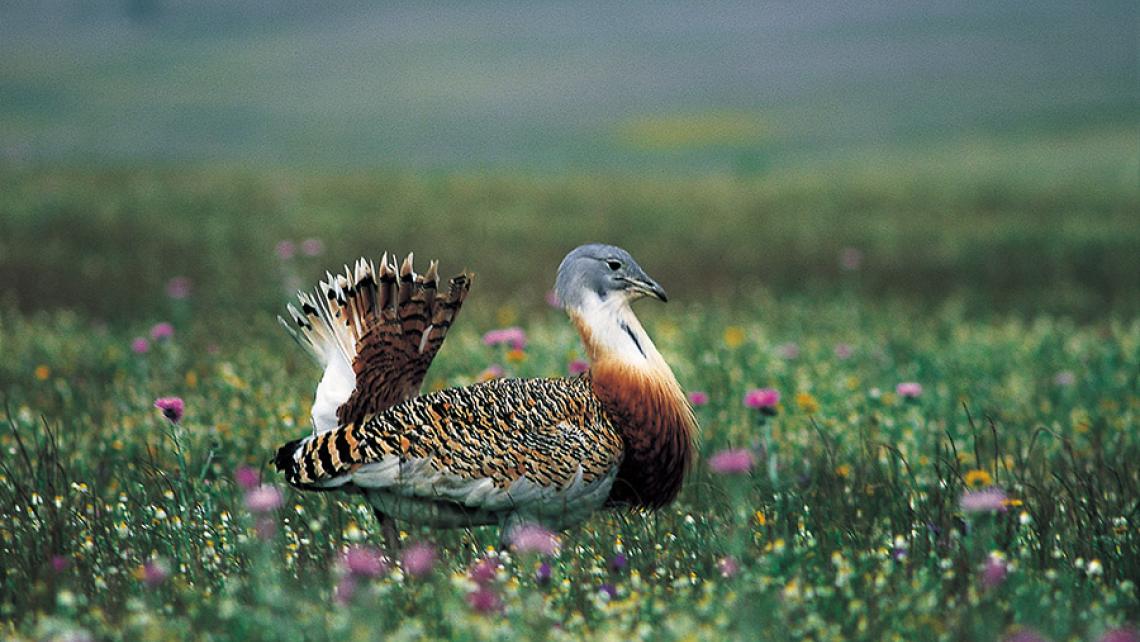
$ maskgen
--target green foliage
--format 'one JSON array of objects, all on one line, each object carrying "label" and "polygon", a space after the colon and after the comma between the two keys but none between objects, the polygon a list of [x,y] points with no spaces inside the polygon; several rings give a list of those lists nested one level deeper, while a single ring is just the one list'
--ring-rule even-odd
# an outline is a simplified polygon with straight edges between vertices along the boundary
[{"label": "green foliage", "polygon": [[[1053,639],[1088,638],[1140,616],[1140,533],[1137,529],[1140,391],[1140,320],[1107,318],[1087,326],[1049,315],[972,320],[955,302],[928,310],[907,302],[871,304],[860,298],[778,300],[762,295],[736,311],[709,304],[641,305],[649,330],[687,389],[707,391],[711,401],[699,408],[702,456],[678,503],[656,514],[602,513],[565,535],[548,584],[536,582],[537,557],[501,554],[503,565],[489,585],[504,609],[484,615],[470,607],[468,570],[498,539],[493,529],[405,532],[405,542],[430,541],[441,553],[435,570],[422,579],[395,570],[361,581],[346,601],[335,596],[345,573],[338,560],[345,547],[383,541],[369,510],[355,497],[285,491],[285,504],[260,528],[233,476],[239,465],[253,466],[267,484],[281,484],[266,462],[278,444],[304,434],[316,371],[268,320],[256,319],[238,340],[219,339],[201,318],[240,318],[192,301],[175,323],[175,335],[136,355],[129,343],[160,316],[109,327],[72,313],[0,313],[0,386],[4,391],[0,509],[0,610],[6,638],[42,638],[83,629],[98,637],[249,639],[404,638],[527,639],[617,636],[645,639],[992,639],[1025,625]],[[515,376],[558,376],[580,352],[576,337],[556,311],[533,313],[519,321],[532,337],[523,360],[482,344],[478,335],[513,316],[505,310],[464,316],[428,377],[429,387],[469,384],[494,361]],[[984,485],[986,477],[1009,493],[1006,511],[965,513],[958,504],[969,483]],[[758,462],[751,475],[719,475],[708,469],[709,455],[728,447],[752,449]],[[745,391],[762,385],[783,393],[778,415],[767,420],[741,403]],[[156,396],[183,396],[187,415],[173,426],[152,406]],[[985,586],[982,572],[992,555],[1009,567],[1002,581]],[[903,399],[894,389],[903,380],[923,384],[921,396]],[[628,563],[615,571],[609,563],[620,552]],[[612,600],[598,589],[613,585]]]}]

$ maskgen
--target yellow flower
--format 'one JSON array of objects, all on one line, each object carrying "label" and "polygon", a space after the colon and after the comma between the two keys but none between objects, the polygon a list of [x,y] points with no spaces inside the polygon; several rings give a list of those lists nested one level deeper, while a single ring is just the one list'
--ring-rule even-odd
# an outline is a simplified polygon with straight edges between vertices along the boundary
[{"label": "yellow flower", "polygon": [[842,478],[846,478],[850,475],[851,469],[850,465],[846,464],[841,464],[835,468],[835,472],[838,476]]},{"label": "yellow flower", "polygon": [[1002,501],[1003,506],[1012,507],[1019,507],[1023,505],[1023,501],[1021,499],[1013,498],[1008,498]]},{"label": "yellow flower", "polygon": [[185,373],[185,382],[188,387],[193,388],[197,387],[198,383],[198,377],[196,373],[192,370]]},{"label": "yellow flower", "polygon": [[964,477],[965,484],[971,488],[978,488],[987,487],[993,484],[992,478],[987,471],[979,469],[975,469],[967,472]]},{"label": "yellow flower", "polygon": [[511,363],[520,363],[526,360],[526,354],[523,350],[519,349],[511,349],[506,355],[506,360]]},{"label": "yellow flower", "polygon": [[51,371],[49,367],[41,364],[35,368],[34,373],[37,380],[44,381],[50,377]]},{"label": "yellow flower", "polygon": [[754,514],[756,520],[759,526],[765,526],[767,523],[767,519],[763,512],[757,509]]},{"label": "yellow flower", "polygon": [[795,397],[795,401],[798,407],[803,411],[809,414],[817,413],[820,407],[819,403],[814,396],[806,392],[798,392]]},{"label": "yellow flower", "polygon": [[737,348],[743,344],[745,337],[743,329],[738,326],[729,326],[724,330],[723,339],[727,347],[732,348]]}]

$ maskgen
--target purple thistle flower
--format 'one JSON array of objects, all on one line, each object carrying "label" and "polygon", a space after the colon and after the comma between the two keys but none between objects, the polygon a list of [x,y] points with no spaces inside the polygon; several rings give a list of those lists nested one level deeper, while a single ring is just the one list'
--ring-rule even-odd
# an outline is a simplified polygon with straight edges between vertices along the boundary
[{"label": "purple thistle flower", "polygon": [[609,583],[605,583],[599,586],[599,592],[605,594],[609,599],[613,599],[617,596],[617,592],[616,588],[613,584]]},{"label": "purple thistle flower", "polygon": [[355,592],[357,581],[352,575],[343,575],[340,579],[334,589],[334,601],[341,605],[349,604]]},{"label": "purple thistle flower", "polygon": [[497,571],[499,567],[499,560],[494,557],[484,557],[474,564],[471,568],[469,575],[472,580],[478,584],[482,585],[493,581],[496,577]]},{"label": "purple thistle flower", "polygon": [[234,477],[239,486],[244,490],[248,491],[252,491],[260,485],[260,477],[258,472],[250,466],[242,465],[235,470]]},{"label": "purple thistle flower", "polygon": [[580,359],[573,359],[568,365],[568,371],[570,375],[579,375],[589,371],[589,363]]},{"label": "purple thistle flower", "polygon": [[67,557],[60,555],[54,555],[50,560],[53,571],[58,574],[64,572],[70,565],[70,561]]},{"label": "purple thistle flower", "polygon": [[766,414],[774,414],[777,406],[780,400],[780,392],[771,388],[750,389],[744,396],[744,405],[749,408],[760,410]]},{"label": "purple thistle flower", "polygon": [[752,469],[754,462],[752,453],[746,449],[728,449],[717,452],[709,459],[709,467],[715,473],[724,475],[731,474],[742,474],[747,473]]},{"label": "purple thistle flower", "polygon": [[170,573],[168,564],[160,558],[155,558],[148,561],[143,565],[142,574],[142,580],[148,586],[153,588],[163,583],[169,577]]},{"label": "purple thistle flower", "polygon": [[491,587],[485,586],[481,586],[466,595],[466,599],[470,607],[475,611],[482,614],[486,614],[500,611],[502,604],[498,595]]},{"label": "purple thistle flower", "polygon": [[484,334],[483,339],[483,343],[488,346],[494,346],[502,344],[508,344],[511,349],[520,350],[524,349],[527,343],[527,339],[525,331],[518,326],[493,330]]},{"label": "purple thistle flower", "polygon": [[510,535],[510,541],[513,547],[520,553],[537,553],[543,555],[553,555],[557,553],[559,548],[559,543],[557,535],[541,525],[532,523],[522,525],[514,529]]},{"label": "purple thistle flower", "polygon": [[150,336],[152,340],[157,341],[171,338],[174,334],[174,327],[169,322],[161,322],[154,325],[150,330]]},{"label": "purple thistle flower", "polygon": [[324,242],[317,238],[307,238],[301,242],[301,251],[305,256],[312,257],[320,255],[324,250]]},{"label": "purple thistle flower", "polygon": [[283,497],[280,491],[277,487],[270,485],[262,485],[247,492],[245,496],[245,504],[248,510],[254,513],[262,514],[271,512],[281,507],[283,503]]},{"label": "purple thistle flower", "polygon": [[294,257],[296,248],[294,242],[289,240],[281,240],[276,244],[274,249],[277,256],[280,260],[286,261],[291,259]]},{"label": "purple thistle flower", "polygon": [[1107,631],[1100,637],[1099,642],[1140,642],[1140,632],[1132,628],[1118,628]]},{"label": "purple thistle flower", "polygon": [[376,548],[363,546],[352,546],[345,551],[342,557],[342,564],[349,574],[358,577],[376,577],[382,575],[387,569],[387,562]]},{"label": "purple thistle flower", "polygon": [[137,337],[132,340],[130,346],[132,351],[136,354],[144,354],[148,352],[150,348],[150,345],[146,338],[142,337]]},{"label": "purple thistle flower", "polygon": [[731,556],[726,556],[717,561],[717,567],[722,577],[727,578],[733,577],[735,575],[739,572],[739,565],[735,558]]},{"label": "purple thistle flower", "polygon": [[405,572],[414,577],[422,577],[427,575],[432,572],[436,558],[436,553],[434,547],[426,543],[417,543],[404,550],[401,557],[401,563]]},{"label": "purple thistle flower", "polygon": [[688,393],[688,399],[691,404],[698,407],[706,405],[709,401],[709,396],[706,392],[700,391],[693,391]]},{"label": "purple thistle flower", "polygon": [[154,406],[162,411],[163,416],[171,422],[176,424],[180,421],[184,414],[184,401],[178,397],[163,397],[155,400]]},{"label": "purple thistle flower", "polygon": [[896,394],[905,399],[912,399],[917,398],[922,394],[923,390],[922,385],[916,382],[903,382],[896,385]]},{"label": "purple thistle flower", "polygon": [[627,557],[622,553],[617,553],[609,562],[609,569],[613,572],[619,572],[625,569],[628,563]]},{"label": "purple thistle flower", "polygon": [[192,289],[192,282],[188,277],[182,276],[178,276],[170,279],[166,285],[166,293],[169,298],[176,300],[183,300],[190,296]]},{"label": "purple thistle flower", "polygon": [[960,508],[966,513],[989,512],[1005,512],[1007,508],[1006,503],[1007,495],[1001,488],[991,487],[981,490],[964,492],[960,500]]},{"label": "purple thistle flower", "polygon": [[981,573],[981,582],[984,587],[988,589],[992,589],[1000,585],[1005,579],[1008,573],[1008,567],[1005,561],[996,555],[991,554],[987,558],[983,566]]}]

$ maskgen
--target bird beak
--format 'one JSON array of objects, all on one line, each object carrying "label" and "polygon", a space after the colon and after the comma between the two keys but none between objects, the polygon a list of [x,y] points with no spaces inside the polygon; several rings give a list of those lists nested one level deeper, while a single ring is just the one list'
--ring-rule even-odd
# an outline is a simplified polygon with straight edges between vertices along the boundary
[{"label": "bird beak", "polygon": [[626,280],[630,285],[632,290],[641,294],[654,297],[663,302],[667,302],[668,298],[666,293],[660,285],[652,279],[647,276],[637,278],[631,278]]}]

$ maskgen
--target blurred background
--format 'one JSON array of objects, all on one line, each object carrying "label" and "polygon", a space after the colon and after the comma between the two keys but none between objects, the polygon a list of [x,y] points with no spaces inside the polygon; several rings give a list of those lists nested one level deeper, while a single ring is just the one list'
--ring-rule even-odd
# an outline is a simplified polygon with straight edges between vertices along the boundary
[{"label": "blurred background", "polygon": [[[785,297],[814,292],[934,300],[956,297],[977,314],[1047,310],[1089,317],[1140,310],[1140,132],[1136,2],[992,1],[602,2],[312,3],[289,0],[59,0],[0,4],[0,263],[4,297],[16,308],[73,307],[106,319],[131,318],[161,303],[170,278],[185,277],[201,302],[247,311],[279,308],[285,291],[356,255],[400,249],[480,272],[479,288],[540,303],[560,256],[578,242],[602,240],[625,245],[683,301],[726,300],[758,290]],[[281,242],[320,241],[320,253],[281,253]],[[254,276],[271,277],[272,285],[249,287]]]}]

